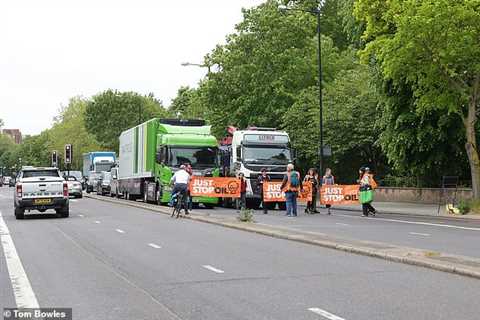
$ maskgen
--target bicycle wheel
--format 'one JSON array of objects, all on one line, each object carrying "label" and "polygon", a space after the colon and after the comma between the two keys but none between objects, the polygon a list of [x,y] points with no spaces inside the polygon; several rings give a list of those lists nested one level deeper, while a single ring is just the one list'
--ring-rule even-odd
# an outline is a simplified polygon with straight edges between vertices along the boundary
[{"label": "bicycle wheel", "polygon": [[183,204],[184,195],[182,193],[178,196],[176,206],[176,218],[179,218]]}]

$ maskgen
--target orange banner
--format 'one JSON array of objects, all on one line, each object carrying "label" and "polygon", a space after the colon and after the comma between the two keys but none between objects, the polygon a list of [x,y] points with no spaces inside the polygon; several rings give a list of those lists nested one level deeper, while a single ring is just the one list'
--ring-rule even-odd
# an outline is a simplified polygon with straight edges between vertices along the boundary
[{"label": "orange banner", "polygon": [[[274,182],[270,181],[264,183],[263,186],[264,202],[285,202],[285,193],[281,189],[282,182]],[[298,195],[298,200],[303,201],[312,201],[312,186],[310,182],[304,182],[303,185],[303,189]]]},{"label": "orange banner", "polygon": [[193,176],[189,186],[191,196],[198,197],[202,196],[209,197],[236,198],[240,198],[240,179],[233,177],[205,177]]},{"label": "orange banner", "polygon": [[321,204],[329,204],[333,205],[338,204],[344,205],[353,204],[359,204],[359,185],[322,185],[320,193],[321,195],[320,200]]}]

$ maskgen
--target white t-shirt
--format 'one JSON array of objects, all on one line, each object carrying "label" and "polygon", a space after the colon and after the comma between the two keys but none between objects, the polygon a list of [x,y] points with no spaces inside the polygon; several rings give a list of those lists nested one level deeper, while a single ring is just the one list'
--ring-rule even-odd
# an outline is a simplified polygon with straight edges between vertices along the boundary
[{"label": "white t-shirt", "polygon": [[190,177],[189,173],[182,169],[181,169],[174,174],[171,180],[175,183],[178,184],[188,184]]}]

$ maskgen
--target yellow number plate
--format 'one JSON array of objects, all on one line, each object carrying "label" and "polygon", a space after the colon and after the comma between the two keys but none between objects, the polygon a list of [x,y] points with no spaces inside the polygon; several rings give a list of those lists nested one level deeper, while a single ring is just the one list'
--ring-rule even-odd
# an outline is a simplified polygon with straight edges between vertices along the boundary
[{"label": "yellow number plate", "polygon": [[50,204],[52,203],[52,199],[46,198],[48,199],[36,199],[34,200],[34,204],[39,205],[43,205]]}]

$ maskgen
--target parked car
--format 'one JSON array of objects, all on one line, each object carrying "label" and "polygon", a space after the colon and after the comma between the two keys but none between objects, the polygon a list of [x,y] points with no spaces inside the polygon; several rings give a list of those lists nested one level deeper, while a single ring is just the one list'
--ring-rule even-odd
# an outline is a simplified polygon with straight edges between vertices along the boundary
[{"label": "parked car", "polygon": [[117,167],[113,167],[110,172],[111,176],[110,185],[110,196],[113,197],[117,197],[117,198],[121,196],[120,189],[119,190],[118,172],[119,168]]},{"label": "parked car", "polygon": [[110,190],[111,174],[110,172],[103,171],[102,173],[101,171],[100,177],[97,183],[97,195],[103,195],[110,194]]},{"label": "parked car", "polygon": [[101,175],[101,173],[98,173],[91,171],[86,182],[86,192],[88,193],[97,191],[98,181]]},{"label": "parked car", "polygon": [[84,178],[81,171],[72,170],[70,171],[62,171],[62,176],[65,177],[70,176],[75,177],[77,181],[81,183],[83,190],[85,189],[85,183]]},{"label": "parked car", "polygon": [[9,185],[11,178],[10,176],[4,176],[3,179],[3,184],[8,185]]},{"label": "parked car", "polygon": [[73,196],[76,198],[81,198],[83,197],[82,188],[82,184],[78,181],[76,177],[72,176],[66,176],[65,179],[67,181],[69,193],[69,196]]},{"label": "parked car", "polygon": [[17,181],[15,185],[14,200],[15,215],[17,219],[23,219],[26,210],[37,210],[42,213],[49,209],[54,209],[59,216],[64,217],[69,217],[69,199],[68,184],[61,176],[57,168],[40,168],[28,167],[21,170],[17,177]]}]

